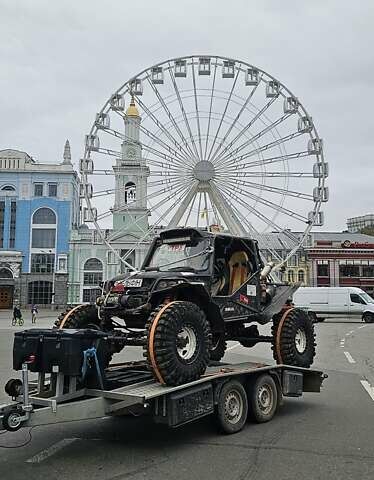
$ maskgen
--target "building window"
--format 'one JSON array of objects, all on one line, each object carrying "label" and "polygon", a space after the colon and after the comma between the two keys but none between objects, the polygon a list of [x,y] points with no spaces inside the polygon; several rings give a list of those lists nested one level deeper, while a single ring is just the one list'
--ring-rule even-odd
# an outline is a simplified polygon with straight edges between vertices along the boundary
[{"label": "building window", "polygon": [[57,269],[59,273],[67,273],[67,255],[62,255],[58,257],[58,267]]},{"label": "building window", "polygon": [[362,276],[367,278],[370,277],[374,277],[374,265],[363,265],[362,270]]},{"label": "building window", "polygon": [[125,186],[125,203],[127,204],[135,202],[136,198],[136,185],[132,182],[127,182]]},{"label": "building window", "polygon": [[9,248],[15,248],[15,244],[16,224],[16,213],[17,205],[15,201],[11,202],[10,223],[10,231],[9,244]]},{"label": "building window", "polygon": [[57,183],[49,183],[48,186],[48,196],[51,197],[57,197]]},{"label": "building window", "polygon": [[43,305],[51,303],[52,295],[52,282],[44,281],[37,281],[28,283],[28,303],[30,304]]},{"label": "building window", "polygon": [[32,248],[51,248],[49,249],[55,248],[56,234],[56,229],[46,229],[44,228],[38,229],[32,228]]},{"label": "building window", "polygon": [[339,265],[339,272],[341,277],[360,277],[360,270],[359,265],[352,265],[346,264],[348,265]]},{"label": "building window", "polygon": [[[136,265],[135,264],[135,251],[133,250],[121,249],[120,254],[121,258],[125,260],[126,262],[132,266]],[[126,273],[132,270],[125,264],[126,263],[121,262],[121,273]]]},{"label": "building window", "polygon": [[2,201],[0,203],[0,248],[3,248],[4,246],[4,221],[5,207],[5,203],[6,202]]},{"label": "building window", "polygon": [[289,259],[288,262],[288,266],[293,266],[293,267],[297,266],[297,257],[296,255],[292,255]]},{"label": "building window", "polygon": [[294,281],[294,274],[293,270],[289,270],[287,276],[288,274],[288,281],[289,283],[293,283]]},{"label": "building window", "polygon": [[7,186],[4,186],[0,189],[3,191],[15,191],[15,187],[10,185],[5,185]]},{"label": "building window", "polygon": [[3,279],[13,279],[13,275],[11,271],[7,268],[1,268],[0,271],[0,278]]},{"label": "building window", "polygon": [[103,279],[103,264],[99,259],[95,258],[91,258],[86,261],[84,265],[83,292],[83,302],[95,303],[97,297],[101,294],[101,290],[99,286]]},{"label": "building window", "polygon": [[298,273],[298,282],[304,283],[305,281],[305,272],[303,270],[299,270]]},{"label": "building window", "polygon": [[41,183],[38,183],[34,184],[34,195],[35,197],[39,197],[43,196],[43,184]]},{"label": "building window", "polygon": [[327,264],[317,264],[317,277],[329,277],[329,265]]},{"label": "building window", "polygon": [[41,208],[34,212],[33,219],[33,224],[56,224],[56,216],[52,209],[46,208]]},{"label": "building window", "polygon": [[31,273],[51,273],[54,271],[55,255],[53,254],[31,254]]},{"label": "building window", "polygon": [[96,302],[97,296],[98,298],[101,294],[101,289],[95,288],[93,289],[84,289],[83,292],[83,302],[92,304]]}]

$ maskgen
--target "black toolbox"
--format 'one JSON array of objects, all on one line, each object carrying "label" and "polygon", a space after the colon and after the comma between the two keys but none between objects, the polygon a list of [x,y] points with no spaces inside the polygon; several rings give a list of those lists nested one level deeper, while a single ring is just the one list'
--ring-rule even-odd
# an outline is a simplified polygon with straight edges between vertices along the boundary
[{"label": "black toolbox", "polygon": [[[24,362],[29,360],[31,356],[35,357],[33,361],[29,363],[29,370],[33,372],[54,373],[62,373],[65,375],[77,376],[81,375],[84,356],[84,351],[95,346],[100,369],[102,373],[106,365],[108,356],[107,345],[107,335],[103,332],[91,329],[63,329],[59,330],[55,329],[29,329],[21,332],[16,332],[15,335],[13,349],[13,370],[20,370]],[[95,370],[95,364],[91,360],[91,365]]]}]

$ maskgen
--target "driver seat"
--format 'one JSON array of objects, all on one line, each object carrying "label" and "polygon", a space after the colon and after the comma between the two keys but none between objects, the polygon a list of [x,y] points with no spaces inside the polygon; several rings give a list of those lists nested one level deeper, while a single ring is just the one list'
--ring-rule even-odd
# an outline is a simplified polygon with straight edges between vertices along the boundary
[{"label": "driver seat", "polygon": [[249,275],[249,269],[248,256],[245,251],[238,251],[233,253],[229,261],[230,279],[229,292],[229,296],[240,287],[247,279]]}]

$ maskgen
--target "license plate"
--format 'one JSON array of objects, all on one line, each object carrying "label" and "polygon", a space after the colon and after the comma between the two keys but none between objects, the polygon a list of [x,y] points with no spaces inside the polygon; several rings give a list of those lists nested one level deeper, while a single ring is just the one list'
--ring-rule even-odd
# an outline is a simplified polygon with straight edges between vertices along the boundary
[{"label": "license plate", "polygon": [[142,285],[142,280],[144,279],[128,279],[124,281],[124,286],[130,288],[137,287],[141,287]]}]

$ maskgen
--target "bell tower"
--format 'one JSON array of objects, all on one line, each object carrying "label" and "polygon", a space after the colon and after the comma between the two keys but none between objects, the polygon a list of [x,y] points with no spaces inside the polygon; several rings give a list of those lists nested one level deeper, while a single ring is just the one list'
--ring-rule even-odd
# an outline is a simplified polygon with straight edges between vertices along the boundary
[{"label": "bell tower", "polygon": [[138,234],[148,230],[147,187],[147,179],[150,175],[149,168],[142,157],[142,147],[140,141],[140,127],[141,119],[133,95],[130,104],[126,111],[124,122],[125,126],[125,139],[122,144],[121,149],[121,157],[116,159],[116,164],[113,168],[115,176],[115,202],[112,210],[113,214],[113,230],[121,230],[125,233],[133,233]]}]

